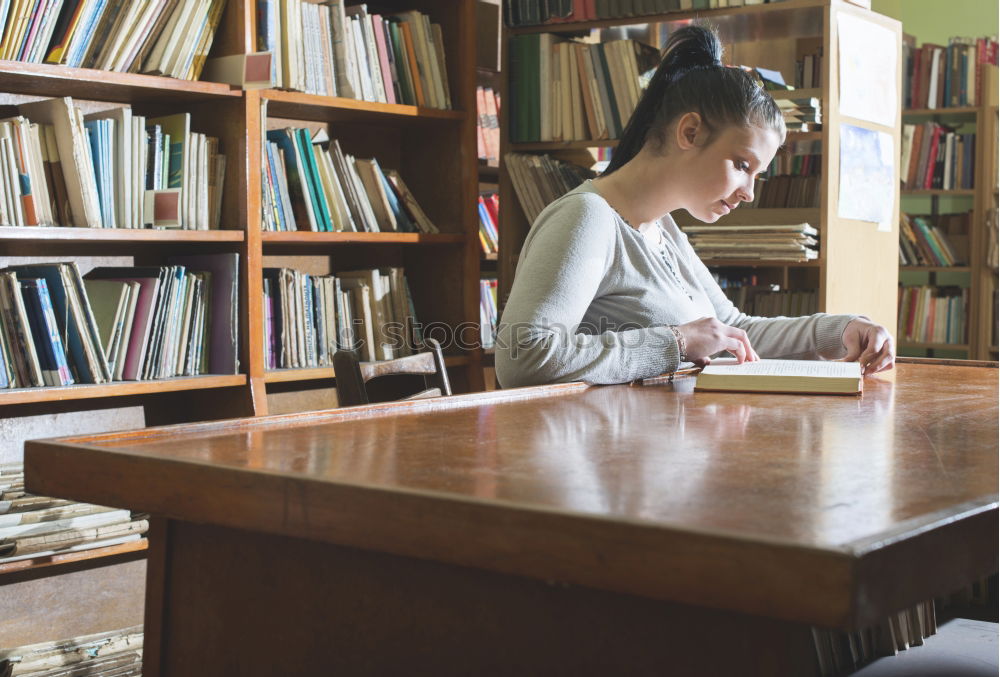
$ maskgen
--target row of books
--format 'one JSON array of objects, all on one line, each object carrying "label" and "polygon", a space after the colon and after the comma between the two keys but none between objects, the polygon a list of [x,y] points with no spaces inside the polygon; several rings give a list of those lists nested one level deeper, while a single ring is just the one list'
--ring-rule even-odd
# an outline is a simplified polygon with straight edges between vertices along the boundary
[{"label": "row of books", "polygon": [[494,278],[480,279],[480,312],[481,344],[483,349],[489,349],[494,347],[497,324],[499,315],[497,298],[498,280]]},{"label": "row of books", "polygon": [[512,181],[519,203],[529,223],[533,223],[542,210],[550,203],[594,176],[593,172],[577,165],[556,160],[547,155],[509,153],[504,156],[505,165]]},{"label": "row of books", "polygon": [[972,213],[929,215],[911,215],[900,212],[900,264],[907,266],[954,266],[968,264],[969,229]]},{"label": "row of books", "polygon": [[818,304],[818,294],[816,290],[782,290],[777,284],[758,284],[755,276],[734,279],[720,276],[717,273],[713,275],[727,297],[737,309],[748,315],[768,317],[784,316],[791,317],[810,315],[817,312]]},{"label": "row of books", "polygon": [[479,237],[483,253],[487,255],[497,254],[499,242],[498,226],[499,222],[499,197],[497,193],[480,194],[478,198],[479,230]]},{"label": "row of books", "polygon": [[906,189],[974,189],[976,133],[958,133],[955,129],[933,122],[927,122],[919,125],[903,124],[901,147],[901,181]]},{"label": "row of books", "polygon": [[140,380],[216,373],[237,374],[237,316],[238,254],[211,254],[170,257],[171,265],[158,267],[97,267],[81,277],[75,262],[27,264],[2,269],[0,278],[0,388],[56,386],[124,380]]},{"label": "row of books", "polygon": [[794,82],[795,88],[817,88],[822,87],[823,79],[822,75],[823,71],[823,51],[821,45],[812,53],[804,54],[796,60]]},{"label": "row of books", "polygon": [[0,122],[0,226],[70,226],[100,228],[178,227],[188,229],[218,228],[220,224],[225,161],[216,138],[192,131],[189,112],[151,118],[132,114],[131,108],[121,107],[84,115],[69,97],[20,104],[19,115]]},{"label": "row of books", "polygon": [[198,79],[210,50],[226,0],[207,0],[143,2],[129,2],[125,0],[14,0],[0,3],[0,24],[2,31],[0,42],[0,59],[37,63],[47,63],[112,71],[155,74],[190,80]]},{"label": "row of books", "polygon": [[500,93],[490,87],[477,86],[477,147],[478,159],[490,166],[498,166],[499,160],[500,132],[499,128],[500,102]]},{"label": "row of books", "polygon": [[687,225],[683,229],[696,253],[703,259],[757,259],[801,262],[818,258],[818,230],[806,223],[791,225],[717,225],[713,224]]},{"label": "row of books", "polygon": [[807,176],[820,174],[822,163],[822,141],[817,140],[788,141],[776,155],[765,171],[761,172],[760,176],[765,179],[782,175]]},{"label": "row of books", "polygon": [[335,275],[313,275],[288,268],[265,268],[263,272],[265,363],[268,369],[321,367],[332,365],[336,350],[356,350],[365,361],[387,360],[412,354],[420,341],[411,294],[401,267],[340,272]]},{"label": "row of books", "polygon": [[893,614],[876,625],[848,632],[812,627],[812,633],[820,675],[824,677],[833,677],[850,673],[866,664],[884,656],[894,656],[908,648],[922,645],[925,639],[937,633],[937,620],[933,601],[926,601]]},{"label": "row of books", "polygon": [[619,138],[647,83],[645,75],[659,63],[659,50],[636,40],[616,40],[600,43],[564,41],[551,33],[512,36],[510,45],[511,139],[515,142],[559,141]]},{"label": "row of books", "polygon": [[918,47],[910,41],[904,41],[903,50],[904,70],[903,83],[904,107],[918,109],[932,109],[980,105],[983,101],[983,64],[997,65],[1000,52],[995,36],[978,38],[966,37],[951,37],[946,45],[926,43]]},{"label": "row of books", "polygon": [[361,232],[439,232],[421,208],[397,171],[391,169],[383,170],[375,158],[358,158],[343,152],[338,140],[329,138],[324,129],[314,135],[306,128],[286,128],[267,132],[263,149],[262,178],[262,229],[266,231]]},{"label": "row of books", "polygon": [[442,109],[452,108],[441,26],[415,10],[390,15],[368,14],[366,3],[346,7],[343,0],[333,0],[321,4],[300,0],[258,0],[257,48],[273,55],[272,86],[320,95],[344,97],[382,103],[416,105]]},{"label": "row of books", "polygon": [[955,286],[924,286],[900,286],[898,296],[898,337],[901,342],[965,344],[967,337],[966,329],[967,319],[968,289]]},{"label": "row of books", "polygon": [[782,1],[780,0],[504,0],[504,15],[506,24],[511,27],[552,23],[590,21],[595,20],[660,14],[678,11],[687,11],[735,7]]},{"label": "row of books", "polygon": [[140,677],[142,673],[143,626],[134,627],[12,648],[0,648],[0,675],[10,677]]},{"label": "row of books", "polygon": [[[54,555],[116,545],[139,540],[148,528],[148,516],[124,510],[54,498],[33,495],[25,492],[23,466],[19,464],[0,465],[0,564],[27,559],[50,557]],[[0,674],[5,674],[0,667]]]},{"label": "row of books", "polygon": [[[755,182],[754,198],[752,202],[741,204],[740,208],[815,208],[820,206],[821,177],[817,173],[808,175],[779,175],[764,179],[759,177]],[[818,163],[810,165],[810,171],[818,168]]]}]

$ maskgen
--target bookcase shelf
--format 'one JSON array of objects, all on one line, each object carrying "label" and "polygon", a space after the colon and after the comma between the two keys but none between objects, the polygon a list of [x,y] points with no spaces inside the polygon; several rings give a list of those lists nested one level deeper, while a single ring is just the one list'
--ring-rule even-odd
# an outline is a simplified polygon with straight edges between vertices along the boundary
[{"label": "bookcase shelf", "polygon": [[243,242],[246,238],[243,230],[157,230],[114,228],[100,229],[65,227],[8,227],[0,226],[0,246],[5,241],[30,242],[42,243],[56,241],[114,243],[169,242],[203,242],[210,243],[233,242]]},{"label": "bookcase shelf", "polygon": [[946,273],[967,273],[973,269],[969,266],[900,266],[900,271],[905,272]]},{"label": "bookcase shelf", "polygon": [[741,7],[672,12],[664,14],[655,14],[604,19],[586,22],[573,22],[526,26],[508,29],[511,35],[544,32],[570,33],[584,31],[594,28],[605,28],[619,26],[668,21],[672,22],[692,20],[701,18],[712,19],[723,17],[738,20],[742,23],[758,23],[762,13],[770,12],[768,19],[772,20],[776,12],[781,11],[793,14],[797,11],[821,8],[827,4],[825,0],[788,0],[775,4],[746,5]]},{"label": "bookcase shelf", "polygon": [[105,383],[106,384],[87,384],[53,387],[43,387],[0,390],[0,405],[21,404],[118,397],[169,392],[245,386],[247,382],[246,376],[242,374],[235,375],[213,375]]},{"label": "bookcase shelf", "polygon": [[268,115],[272,117],[329,122],[352,122],[400,124],[413,123],[449,123],[466,120],[466,112],[459,110],[447,110],[398,104],[389,104],[337,97],[330,97],[291,91],[266,89],[261,91],[260,97],[268,100]]},{"label": "bookcase shelf", "polygon": [[948,107],[931,109],[927,108],[921,109],[905,109],[902,113],[904,117],[933,116],[970,115],[975,115],[980,112],[980,108],[965,106],[963,107]]},{"label": "bookcase shelf", "polygon": [[613,148],[618,145],[618,139],[590,139],[588,140],[559,141],[528,143],[511,143],[508,147],[508,152],[538,152],[568,150],[576,150],[601,147]]},{"label": "bookcase shelf", "polygon": [[973,189],[952,189],[948,190],[942,189],[901,189],[901,194],[908,196],[975,196],[977,192]]},{"label": "bookcase shelf", "polygon": [[45,568],[53,568],[52,573],[59,573],[55,571],[60,567],[96,559],[109,559],[133,553],[143,553],[148,547],[148,542],[145,537],[137,540],[117,545],[59,554],[4,563],[0,563],[0,580],[6,575]]},{"label": "bookcase shelf", "polygon": [[[284,383],[328,379],[335,379],[335,371],[333,367],[317,367],[319,368],[295,369],[288,369],[266,370],[265,375],[265,383]],[[462,367],[470,364],[470,358],[466,356],[445,356],[445,364],[449,367]]]},{"label": "bookcase shelf", "polygon": [[44,96],[69,96],[82,99],[135,104],[142,103],[172,105],[214,100],[239,99],[242,94],[241,90],[228,84],[199,81],[191,81],[159,76],[112,72],[90,69],[0,60],[0,92]]},{"label": "bookcase shelf", "polygon": [[969,351],[970,347],[968,344],[953,344],[943,343],[921,342],[900,342],[897,347],[900,349],[920,349],[943,350]]},{"label": "bookcase shelf", "polygon": [[467,238],[461,233],[379,233],[357,232],[263,232],[260,237],[265,245],[281,244],[286,245],[306,245],[311,246],[323,244],[331,245],[340,244],[394,244],[423,245],[444,245],[463,244]]},{"label": "bookcase shelf", "polygon": [[702,259],[706,266],[715,268],[724,267],[778,268],[819,268],[822,264],[817,260],[799,262],[785,261],[775,261],[759,259],[719,259],[705,258]]}]

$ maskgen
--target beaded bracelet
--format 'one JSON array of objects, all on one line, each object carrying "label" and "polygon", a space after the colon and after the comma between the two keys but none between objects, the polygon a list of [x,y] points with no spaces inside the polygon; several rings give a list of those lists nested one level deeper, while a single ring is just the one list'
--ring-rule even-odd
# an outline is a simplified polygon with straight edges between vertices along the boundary
[{"label": "beaded bracelet", "polygon": [[686,341],[676,325],[668,325],[668,327],[674,335],[678,347],[679,363],[686,362],[687,358]]}]

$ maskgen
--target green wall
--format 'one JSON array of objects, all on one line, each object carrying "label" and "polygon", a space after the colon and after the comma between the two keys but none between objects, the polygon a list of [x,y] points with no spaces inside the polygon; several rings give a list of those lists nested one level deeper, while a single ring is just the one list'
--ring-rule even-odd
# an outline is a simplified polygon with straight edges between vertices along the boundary
[{"label": "green wall", "polygon": [[946,45],[948,38],[955,36],[970,37],[997,36],[1000,19],[1000,4],[995,0],[872,0],[872,10],[901,20],[903,32],[915,36],[918,45],[927,42]]}]

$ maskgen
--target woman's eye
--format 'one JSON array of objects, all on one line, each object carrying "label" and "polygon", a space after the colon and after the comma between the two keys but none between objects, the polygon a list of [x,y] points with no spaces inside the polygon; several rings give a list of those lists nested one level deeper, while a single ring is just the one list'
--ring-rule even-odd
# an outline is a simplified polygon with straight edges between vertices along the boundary
[{"label": "woman's eye", "polygon": [[750,167],[749,163],[742,161],[737,161],[736,165],[738,170],[743,171],[749,171]]}]

